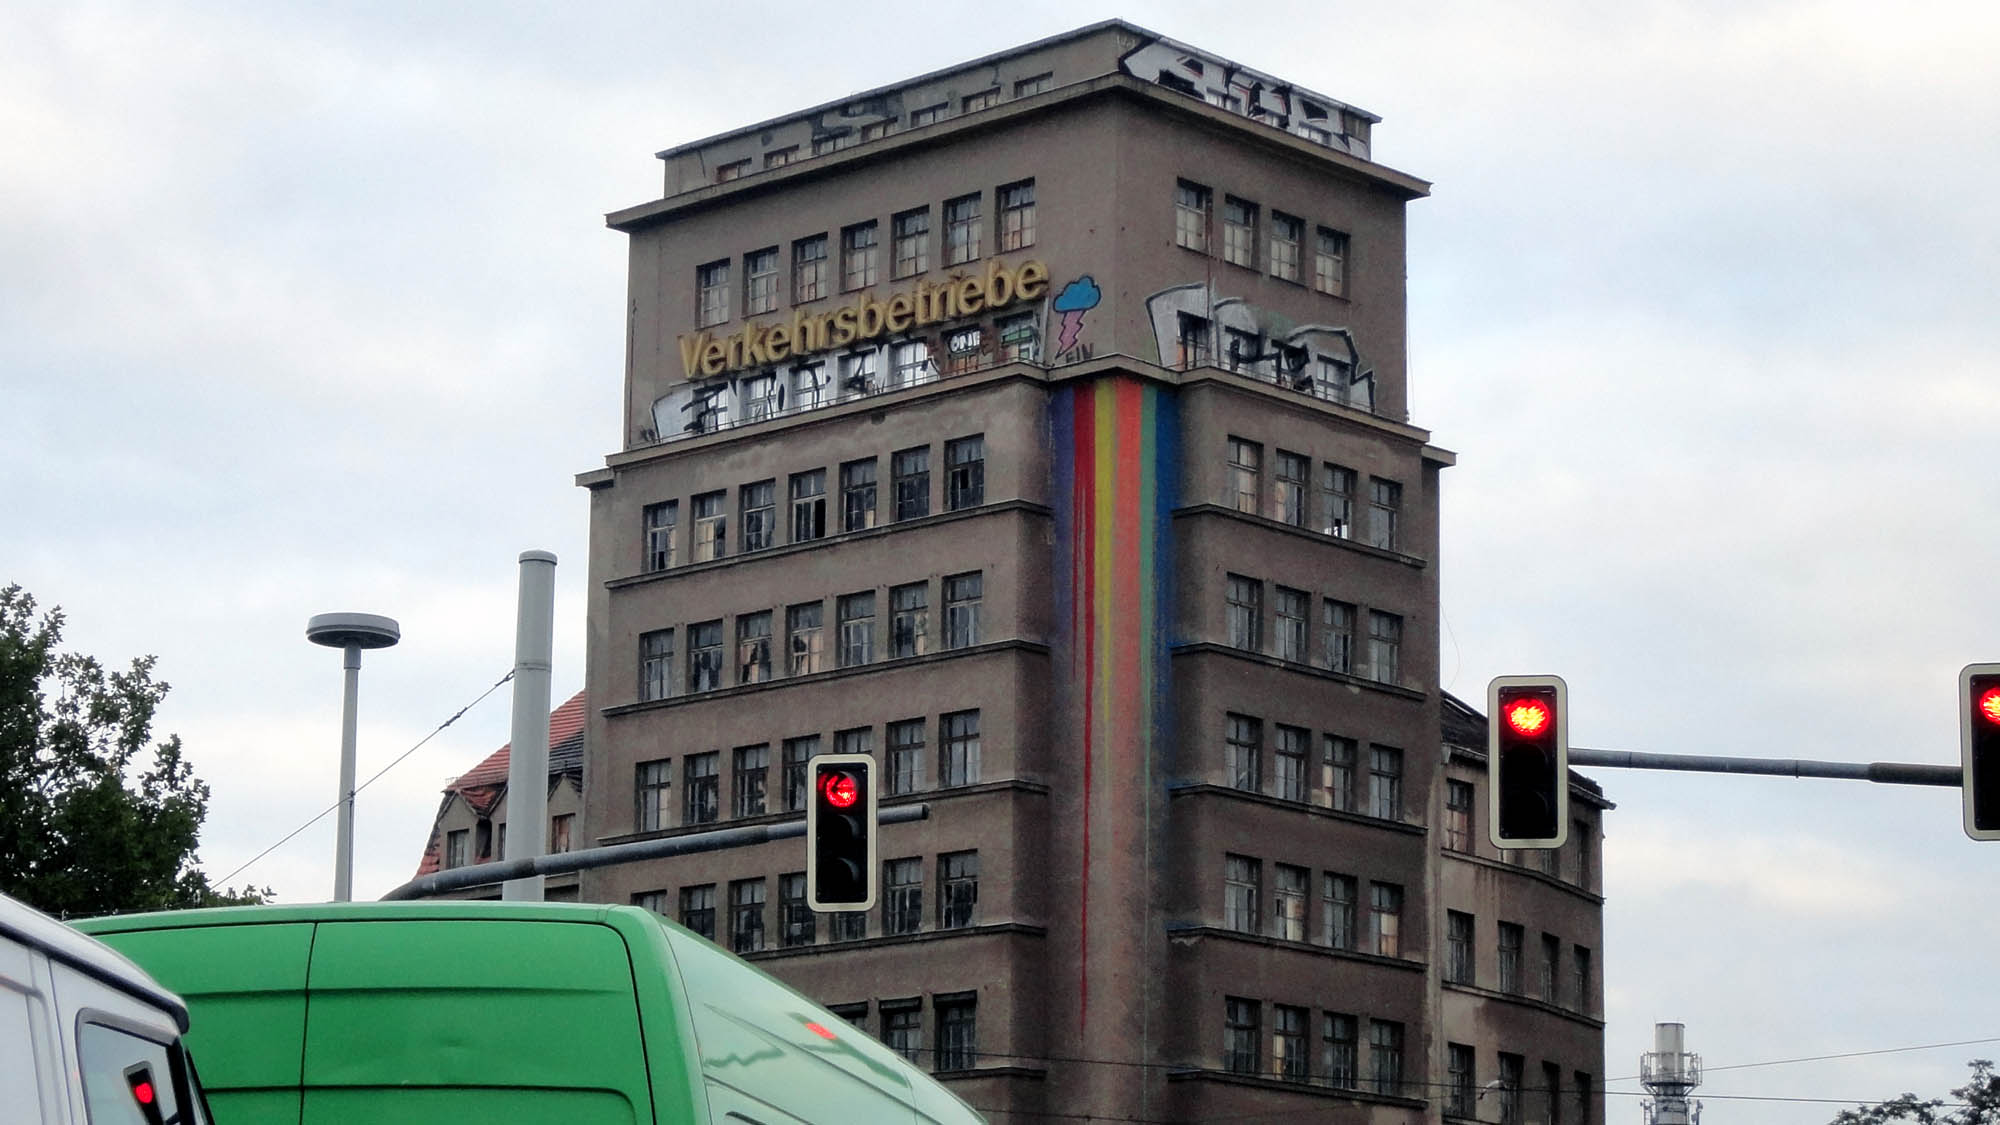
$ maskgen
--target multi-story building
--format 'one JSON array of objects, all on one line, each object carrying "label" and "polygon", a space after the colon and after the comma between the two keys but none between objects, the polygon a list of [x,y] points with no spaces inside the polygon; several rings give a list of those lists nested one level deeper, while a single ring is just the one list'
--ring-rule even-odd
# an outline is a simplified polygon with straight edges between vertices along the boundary
[{"label": "multi-story building", "polygon": [[663,197],[608,217],[630,240],[626,391],[621,448],[579,479],[592,500],[585,785],[580,847],[799,817],[812,754],[864,750],[879,760],[886,803],[926,802],[930,819],[881,829],[881,903],[867,915],[817,915],[805,907],[803,847],[795,840],[584,872],[583,899],[643,903],[746,955],[928,1066],[995,1119],[1204,1120],[1263,1113],[1342,1113],[1341,1120],[1532,1119],[1597,1120],[1603,1043],[1591,951],[1601,948],[1594,857],[1602,799],[1579,781],[1580,859],[1547,870],[1507,863],[1480,841],[1478,737],[1441,738],[1450,711],[1438,680],[1438,475],[1454,458],[1406,417],[1404,207],[1428,185],[1371,159],[1372,114],[1121,22],[1108,22],[666,151]]},{"label": "multi-story building", "polygon": [[[416,873],[420,877],[455,868],[499,861],[505,852],[511,743],[502,746],[446,787]],[[567,852],[582,844],[575,828],[582,801],[585,695],[579,691],[550,713],[547,805],[550,818],[545,843],[549,852]],[[576,901],[579,876],[568,873],[544,877],[543,897],[552,901]],[[501,884],[495,883],[455,893],[452,897],[501,898]]]}]

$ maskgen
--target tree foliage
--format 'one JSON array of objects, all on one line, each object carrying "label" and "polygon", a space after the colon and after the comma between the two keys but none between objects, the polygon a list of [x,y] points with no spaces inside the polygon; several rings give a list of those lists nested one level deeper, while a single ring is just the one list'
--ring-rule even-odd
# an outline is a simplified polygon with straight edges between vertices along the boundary
[{"label": "tree foliage", "polygon": [[185,760],[178,735],[152,742],[152,720],[170,685],[153,679],[154,656],[138,657],[123,671],[111,670],[89,655],[58,650],[64,617],[57,607],[37,618],[35,598],[16,584],[0,588],[0,890],[58,917],[264,901],[269,890],[215,891],[193,861],[210,791]]},{"label": "tree foliage", "polygon": [[1937,1098],[1921,1099],[1911,1092],[1875,1105],[1843,1111],[1834,1118],[1831,1125],[1891,1125],[1908,1122],[1918,1125],[2000,1125],[2000,1074],[1995,1074],[1991,1060],[1977,1059],[1970,1062],[1971,1075],[1967,1083],[1951,1092],[1952,1101]]}]

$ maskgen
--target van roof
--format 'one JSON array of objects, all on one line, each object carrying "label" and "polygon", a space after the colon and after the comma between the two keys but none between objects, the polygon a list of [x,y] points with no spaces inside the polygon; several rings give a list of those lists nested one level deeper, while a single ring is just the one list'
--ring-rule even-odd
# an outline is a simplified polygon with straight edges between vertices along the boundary
[{"label": "van roof", "polygon": [[607,904],[461,900],[429,900],[421,901],[274,904],[182,910],[125,916],[109,916],[79,921],[76,928],[91,934],[200,926],[294,922],[412,919],[512,919],[602,922],[618,907]]},{"label": "van roof", "polygon": [[101,982],[169,1013],[183,1034],[189,1029],[189,1016],[185,1004],[129,959],[81,932],[13,898],[0,893],[0,934],[21,942]]}]

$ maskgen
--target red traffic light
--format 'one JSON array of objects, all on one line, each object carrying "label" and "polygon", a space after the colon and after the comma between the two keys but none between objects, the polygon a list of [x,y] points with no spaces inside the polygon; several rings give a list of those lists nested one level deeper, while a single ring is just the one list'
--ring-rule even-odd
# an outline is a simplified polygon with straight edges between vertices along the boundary
[{"label": "red traffic light", "polygon": [[1512,700],[1504,707],[1504,718],[1507,724],[1515,733],[1524,737],[1535,737],[1545,732],[1553,719],[1551,708],[1545,700],[1529,697]]},{"label": "red traffic light", "polygon": [[853,774],[842,772],[827,772],[818,780],[822,795],[828,804],[834,808],[845,809],[853,806],[860,797],[859,783]]},{"label": "red traffic light", "polygon": [[1974,713],[1985,722],[2000,727],[2000,685],[1988,687],[1974,699]]}]

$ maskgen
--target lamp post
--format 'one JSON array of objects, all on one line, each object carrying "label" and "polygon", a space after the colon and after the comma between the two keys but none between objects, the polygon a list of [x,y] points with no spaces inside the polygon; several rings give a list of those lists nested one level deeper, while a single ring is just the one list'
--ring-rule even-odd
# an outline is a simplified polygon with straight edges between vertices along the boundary
[{"label": "lamp post", "polygon": [[333,901],[351,901],[357,700],[361,650],[390,647],[400,640],[399,624],[390,617],[359,613],[332,613],[313,616],[308,623],[305,636],[315,644],[343,649],[344,689],[334,890]]}]

